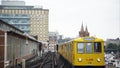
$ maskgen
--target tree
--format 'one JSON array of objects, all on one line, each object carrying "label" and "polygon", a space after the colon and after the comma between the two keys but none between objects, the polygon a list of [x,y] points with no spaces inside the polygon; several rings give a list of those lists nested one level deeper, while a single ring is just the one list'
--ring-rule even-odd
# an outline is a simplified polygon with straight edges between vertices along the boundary
[{"label": "tree", "polygon": [[118,46],[116,44],[110,43],[109,43],[106,48],[107,52],[115,52],[116,53],[118,49]]},{"label": "tree", "polygon": [[120,52],[120,45],[119,43],[118,48],[119,54]]},{"label": "tree", "polygon": [[107,49],[117,49],[117,45],[115,44],[111,43],[107,45]]}]

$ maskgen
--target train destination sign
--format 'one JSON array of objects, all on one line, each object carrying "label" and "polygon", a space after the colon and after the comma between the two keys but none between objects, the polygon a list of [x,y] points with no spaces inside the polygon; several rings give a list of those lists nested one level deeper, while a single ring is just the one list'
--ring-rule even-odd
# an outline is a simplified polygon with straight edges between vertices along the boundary
[{"label": "train destination sign", "polygon": [[94,38],[84,38],[84,40],[88,40],[88,41],[96,39]]}]

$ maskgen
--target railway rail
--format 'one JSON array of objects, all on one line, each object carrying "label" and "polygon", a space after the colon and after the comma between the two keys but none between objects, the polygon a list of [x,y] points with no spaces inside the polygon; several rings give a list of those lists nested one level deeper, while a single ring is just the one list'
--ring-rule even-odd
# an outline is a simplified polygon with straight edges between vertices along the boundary
[{"label": "railway rail", "polygon": [[29,61],[26,62],[26,68],[57,68],[57,64],[58,60],[56,59],[59,59],[55,56],[58,56],[56,54],[52,52],[49,52],[45,54],[40,58],[39,58]]},{"label": "railway rail", "polygon": [[53,58],[53,54],[50,52],[49,51],[47,55],[46,55],[41,63],[40,67],[38,68],[52,68]]},{"label": "railway rail", "polygon": [[[41,57],[34,58],[31,60],[27,60],[26,63],[26,68],[70,68],[66,65],[68,64],[64,62],[63,59],[61,59],[59,54],[50,52],[49,52],[45,54]],[[106,66],[105,68],[115,68],[115,67],[107,65]],[[18,67],[10,67],[13,68],[22,68],[20,67],[16,66]]]}]

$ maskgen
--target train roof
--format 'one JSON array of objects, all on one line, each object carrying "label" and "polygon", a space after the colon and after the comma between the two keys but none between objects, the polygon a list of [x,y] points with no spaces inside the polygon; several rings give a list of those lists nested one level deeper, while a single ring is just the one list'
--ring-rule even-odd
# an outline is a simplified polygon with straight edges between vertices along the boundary
[{"label": "train roof", "polygon": [[93,37],[94,36],[90,37],[80,37],[73,40],[74,41],[105,41],[101,38]]},{"label": "train roof", "polygon": [[64,43],[59,44],[57,45],[66,44],[70,42],[88,42],[86,41],[91,42],[91,41],[98,42],[103,42],[105,41],[101,38],[93,37],[94,36],[90,37],[81,37],[73,39]]}]

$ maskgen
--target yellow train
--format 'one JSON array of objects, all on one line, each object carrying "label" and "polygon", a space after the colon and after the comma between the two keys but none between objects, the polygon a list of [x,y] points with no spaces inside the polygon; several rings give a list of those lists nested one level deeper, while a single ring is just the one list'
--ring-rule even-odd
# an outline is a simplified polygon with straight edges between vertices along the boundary
[{"label": "yellow train", "polygon": [[62,58],[63,58],[74,68],[81,67],[85,67],[89,68],[87,67],[95,68],[93,67],[98,68],[105,68],[104,59],[104,40],[99,38],[93,37],[79,37],[81,38],[77,38],[71,41],[67,42],[63,44],[59,44],[58,47],[58,51]]}]

